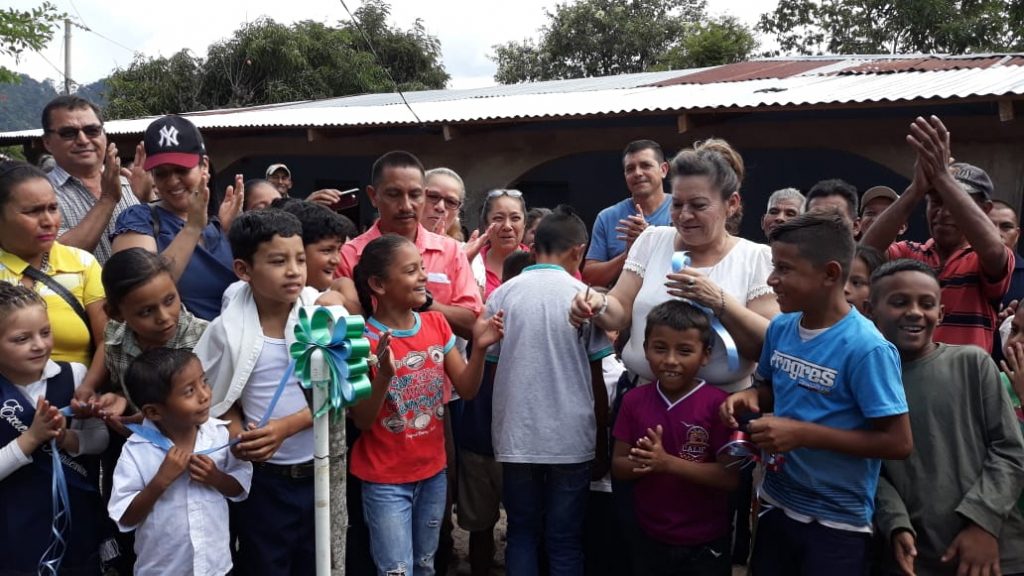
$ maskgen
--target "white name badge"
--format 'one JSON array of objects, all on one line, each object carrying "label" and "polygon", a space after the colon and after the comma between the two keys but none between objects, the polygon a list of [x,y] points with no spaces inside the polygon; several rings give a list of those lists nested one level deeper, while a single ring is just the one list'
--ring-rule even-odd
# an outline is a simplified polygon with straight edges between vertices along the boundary
[{"label": "white name badge", "polygon": [[448,277],[445,273],[429,272],[427,275],[427,281],[432,283],[449,284],[451,283]]}]

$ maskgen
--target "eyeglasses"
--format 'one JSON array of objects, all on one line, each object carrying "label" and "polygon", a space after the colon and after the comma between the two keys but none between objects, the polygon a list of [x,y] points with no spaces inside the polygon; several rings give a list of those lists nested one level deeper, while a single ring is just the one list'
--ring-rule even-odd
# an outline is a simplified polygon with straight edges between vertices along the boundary
[{"label": "eyeglasses", "polygon": [[521,191],[513,189],[496,189],[489,192],[488,191],[487,198],[493,198],[503,196],[507,196],[513,198],[522,198],[523,194]]},{"label": "eyeglasses", "polygon": [[427,190],[425,193],[426,198],[433,205],[435,205],[442,201],[443,201],[447,209],[452,210],[458,210],[462,205],[462,201],[449,198],[434,190]]},{"label": "eyeglasses", "polygon": [[55,130],[48,130],[49,133],[56,133],[59,138],[66,141],[70,141],[75,140],[80,132],[85,134],[86,138],[94,138],[103,134],[104,130],[102,125],[95,124],[81,127],[65,127]]}]

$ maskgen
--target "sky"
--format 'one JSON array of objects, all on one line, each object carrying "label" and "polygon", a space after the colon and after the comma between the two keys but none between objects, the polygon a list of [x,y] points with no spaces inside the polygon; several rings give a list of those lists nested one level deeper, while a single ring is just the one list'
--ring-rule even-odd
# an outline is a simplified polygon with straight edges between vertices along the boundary
[{"label": "sky", "polygon": [[[117,68],[128,66],[137,52],[150,56],[169,56],[185,48],[203,57],[210,44],[229,37],[242,24],[265,16],[282,23],[310,20],[331,24],[348,18],[340,0],[197,0],[114,2],[107,0],[49,0],[58,8],[93,31],[72,28],[71,79],[80,84],[87,84],[107,76]],[[445,68],[451,76],[449,88],[465,88],[492,85],[496,66],[488,57],[494,44],[537,37],[538,30],[545,22],[545,9],[554,9],[554,0],[390,0],[392,23],[406,29],[418,18],[422,20],[428,32],[440,38]],[[17,63],[12,58],[0,57],[0,64],[40,80],[49,78],[63,82],[64,36],[62,28],[42,53],[25,53]],[[761,14],[774,8],[779,0],[707,0],[711,15],[731,14],[752,26]],[[7,0],[14,9],[26,10],[39,5],[41,0]],[[353,12],[360,4],[359,0],[345,0]]]}]

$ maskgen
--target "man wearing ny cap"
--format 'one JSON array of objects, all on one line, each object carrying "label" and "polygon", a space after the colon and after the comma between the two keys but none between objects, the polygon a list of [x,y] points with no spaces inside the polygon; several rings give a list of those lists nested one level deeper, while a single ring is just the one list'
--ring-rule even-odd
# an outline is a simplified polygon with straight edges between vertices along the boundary
[{"label": "man wearing ny cap", "polygon": [[[877,217],[896,201],[899,197],[898,193],[890,187],[881,185],[872,187],[865,191],[861,198],[860,205],[859,233],[856,237],[858,240],[864,236],[873,224]],[[900,236],[907,230],[905,225],[901,227],[897,236]]]},{"label": "man wearing ny cap", "polygon": [[57,164],[47,175],[55,190],[62,216],[59,233],[61,243],[91,252],[104,265],[112,252],[108,236],[113,230],[113,224],[119,214],[131,206],[151,200],[152,187],[141,165],[145,158],[141,143],[136,150],[136,167],[115,178],[103,179],[104,170],[121,171],[116,147],[108,143],[101,112],[95,104],[79,96],[65,95],[51,100],[42,110],[43,145]]},{"label": "man wearing ny cap", "polygon": [[[928,121],[919,118],[912,126],[908,139],[918,152],[917,170],[910,186],[889,208],[879,215],[863,238],[862,243],[887,252],[889,259],[908,258],[924,262],[937,271],[941,286],[941,301],[944,315],[934,334],[934,340],[948,344],[975,345],[991,353],[996,322],[996,306],[1008,290],[1014,265],[1014,253],[1002,243],[998,231],[986,215],[992,208],[993,184],[987,173],[976,166],[964,163],[949,164],[948,132],[937,117]],[[926,200],[928,226],[931,238],[924,244],[906,241],[892,243],[920,200]]]}]

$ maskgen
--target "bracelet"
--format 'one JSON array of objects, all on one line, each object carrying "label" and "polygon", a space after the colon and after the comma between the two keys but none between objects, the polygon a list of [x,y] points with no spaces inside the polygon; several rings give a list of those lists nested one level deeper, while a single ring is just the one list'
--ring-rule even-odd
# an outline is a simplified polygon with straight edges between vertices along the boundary
[{"label": "bracelet", "polygon": [[609,304],[607,295],[602,292],[603,301],[601,306],[593,315],[594,318],[601,316],[607,309]]},{"label": "bracelet", "polygon": [[724,290],[721,288],[719,288],[720,296],[720,307],[717,315],[720,319],[724,317],[725,307],[726,306]]}]

